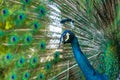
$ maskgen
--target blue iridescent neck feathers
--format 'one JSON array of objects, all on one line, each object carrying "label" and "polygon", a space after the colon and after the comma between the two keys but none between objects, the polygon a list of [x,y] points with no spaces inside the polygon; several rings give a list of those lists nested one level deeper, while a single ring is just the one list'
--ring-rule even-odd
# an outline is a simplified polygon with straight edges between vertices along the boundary
[{"label": "blue iridescent neck feathers", "polygon": [[[74,35],[75,34],[68,30],[65,30],[61,36],[60,41],[61,39],[62,43],[66,44],[67,43],[71,43],[72,48],[74,55],[75,58],[77,63],[78,63],[78,65],[82,71],[86,79],[87,80],[108,80],[104,74],[101,74],[96,71],[89,62],[87,58],[82,52],[80,48],[79,43],[77,37]],[[70,35],[67,35],[68,34]]]}]

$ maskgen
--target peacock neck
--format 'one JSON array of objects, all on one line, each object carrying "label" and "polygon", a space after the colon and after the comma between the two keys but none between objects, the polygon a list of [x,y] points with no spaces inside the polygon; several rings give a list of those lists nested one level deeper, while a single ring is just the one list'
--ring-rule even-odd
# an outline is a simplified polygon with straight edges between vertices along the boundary
[{"label": "peacock neck", "polygon": [[82,71],[85,76],[87,80],[106,80],[103,76],[96,71],[94,69],[90,63],[89,62],[87,58],[82,52],[79,46],[78,40],[77,37],[75,37],[72,42],[73,43],[71,43],[74,55],[75,58],[77,63],[78,63],[78,65]]}]

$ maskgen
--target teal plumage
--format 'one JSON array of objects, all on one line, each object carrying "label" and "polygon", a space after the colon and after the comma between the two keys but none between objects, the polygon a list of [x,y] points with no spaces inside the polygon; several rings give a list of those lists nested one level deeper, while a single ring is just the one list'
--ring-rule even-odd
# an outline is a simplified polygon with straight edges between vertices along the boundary
[{"label": "teal plumage", "polygon": [[22,78],[22,80],[29,80],[30,74],[29,72],[24,72]]},{"label": "teal plumage", "polygon": [[16,63],[16,67],[19,67],[17,68],[22,67],[25,65],[25,58],[24,57],[20,57]]},{"label": "teal plumage", "polygon": [[[63,0],[53,0],[49,3],[56,3],[57,5],[57,9],[58,7],[61,12],[56,11],[58,10],[53,9],[56,13],[60,13],[62,16],[62,21],[60,21],[64,27],[62,27],[64,31],[65,30],[68,29],[72,31],[76,36],[78,39],[78,43],[80,44],[81,50],[87,58],[92,57],[92,59],[90,59],[90,62],[96,70],[101,72],[103,74],[108,75],[108,79],[111,80],[117,79],[117,78],[119,74],[119,62],[120,58],[119,51],[120,44],[119,39],[120,39],[117,35],[119,34],[120,27],[119,29],[119,15],[118,17],[119,11],[118,9],[119,5],[119,0],[114,1],[114,0],[74,0],[67,1]],[[70,45],[66,45],[65,47],[64,45],[65,50],[69,49],[68,52],[64,53],[65,54],[72,53],[70,47]],[[104,57],[101,59],[99,58]],[[74,72],[76,72],[75,70]],[[62,4],[63,3],[65,4]]]},{"label": "teal plumage", "polygon": [[5,21],[10,15],[9,9],[7,8],[5,8],[1,10],[1,20],[0,21]]},{"label": "teal plumage", "polygon": [[4,35],[4,31],[2,30],[0,30],[0,37],[3,37]]},{"label": "teal plumage", "polygon": [[30,65],[33,69],[34,68],[37,66],[38,62],[38,60],[39,60],[37,56],[33,56],[30,60]]},{"label": "teal plumage", "polygon": [[8,44],[14,45],[18,43],[19,42],[19,38],[18,35],[14,34],[10,35],[8,40]]},{"label": "teal plumage", "polygon": [[76,36],[70,31],[69,30],[65,30],[61,36],[60,41],[65,44],[67,43],[71,43],[72,48],[74,55],[75,58],[77,63],[78,63],[78,65],[82,71],[86,79],[87,80],[108,80],[107,76],[106,76],[103,74],[101,74],[94,69],[87,59],[88,58],[84,55],[79,46],[78,40]]},{"label": "teal plumage", "polygon": [[[102,74],[105,73],[112,80],[113,80],[118,76],[119,64],[119,42],[120,38],[119,34],[119,18],[120,20],[119,13],[119,0],[77,0],[32,0],[0,0],[0,76],[0,80],[7,80],[11,79],[10,75],[15,74],[17,80],[22,80],[24,73],[29,73],[30,75],[28,80],[32,80],[41,79],[45,80],[53,78],[57,80],[61,79],[59,75],[64,71],[68,74],[70,73],[70,75],[64,75],[64,72],[62,75],[66,79],[79,80],[80,78],[84,80],[84,76],[80,71],[76,72],[76,69],[79,70],[78,68],[74,67],[75,61],[69,44],[61,47],[62,48],[58,49],[58,40],[63,29],[70,29],[76,36],[80,45],[81,49],[85,56],[90,57],[90,62],[96,70]],[[13,58],[7,60],[5,57],[8,53]],[[44,77],[40,77],[41,74],[44,74]],[[63,22],[59,21],[64,18]],[[25,62],[22,64],[18,62]],[[70,67],[70,70],[67,69]],[[115,68],[112,67],[115,66]]]},{"label": "teal plumage", "polygon": [[28,33],[24,34],[23,36],[23,40],[24,44],[29,45],[31,44],[33,39],[32,34],[28,34],[30,33],[26,34]]},{"label": "teal plumage", "polygon": [[44,80],[44,75],[45,74],[41,73],[39,74],[37,79],[40,80]]},{"label": "teal plumage", "polygon": [[46,71],[49,72],[50,71],[52,67],[52,63],[50,62],[46,62],[45,67]]},{"label": "teal plumage", "polygon": [[55,63],[59,62],[60,58],[60,52],[56,51],[54,54],[54,61]]}]

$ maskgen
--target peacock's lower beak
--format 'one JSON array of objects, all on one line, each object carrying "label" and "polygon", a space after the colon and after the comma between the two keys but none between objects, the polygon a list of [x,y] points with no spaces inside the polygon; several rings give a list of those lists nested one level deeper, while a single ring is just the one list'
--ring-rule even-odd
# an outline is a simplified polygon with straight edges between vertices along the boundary
[{"label": "peacock's lower beak", "polygon": [[62,45],[62,42],[60,40],[58,47],[58,49],[60,49]]},{"label": "peacock's lower beak", "polygon": [[64,37],[60,37],[60,40],[58,48],[60,49],[62,46],[63,43],[64,45],[63,38]]}]

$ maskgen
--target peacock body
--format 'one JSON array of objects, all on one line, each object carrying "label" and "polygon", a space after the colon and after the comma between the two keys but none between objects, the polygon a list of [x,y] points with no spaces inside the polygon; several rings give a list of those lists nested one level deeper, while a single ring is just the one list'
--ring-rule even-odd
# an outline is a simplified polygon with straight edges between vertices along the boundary
[{"label": "peacock body", "polygon": [[[120,0],[0,0],[0,80],[57,80],[85,80],[86,75],[81,72],[84,68],[77,68],[79,67],[70,68],[71,66],[75,66],[77,62],[73,59],[79,59],[74,56],[71,48],[74,44],[73,45],[67,44],[59,49],[58,48],[60,35],[62,30],[70,29],[76,36],[78,40],[79,46],[81,51],[86,58],[91,57],[87,63],[93,66],[90,66],[95,69],[96,73],[100,74],[102,76],[102,80],[106,78],[106,75],[109,80],[114,80],[118,77],[119,73],[120,49],[119,51],[120,43],[120,34],[119,30],[120,30],[119,26],[120,16]],[[90,80],[88,78],[94,75],[87,75],[90,76],[86,79]],[[67,73],[61,74],[62,71]],[[81,71],[76,72],[81,69]],[[66,75],[68,76],[63,76]],[[97,78],[92,78],[95,79]]]}]

